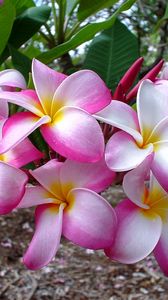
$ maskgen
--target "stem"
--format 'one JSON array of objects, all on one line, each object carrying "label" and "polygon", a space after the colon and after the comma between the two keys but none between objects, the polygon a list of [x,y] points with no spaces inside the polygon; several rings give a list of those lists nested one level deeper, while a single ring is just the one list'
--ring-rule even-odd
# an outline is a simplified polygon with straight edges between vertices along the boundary
[{"label": "stem", "polygon": [[65,9],[65,4],[64,0],[60,0],[59,3],[59,16],[58,31],[58,44],[60,44],[64,42],[64,25]]},{"label": "stem", "polygon": [[46,24],[44,25],[53,43],[55,46],[55,41],[54,37],[51,32],[50,30],[50,26],[49,28],[48,24]]},{"label": "stem", "polygon": [[79,28],[80,24],[80,22],[77,22],[74,26],[69,32],[70,33],[67,33],[66,37],[66,41],[70,39],[78,28]]},{"label": "stem", "polygon": [[50,38],[40,30],[39,31],[39,32],[44,39],[49,43],[51,43],[52,42]]},{"label": "stem", "polygon": [[[57,37],[57,28],[58,26],[57,21],[57,17],[55,5],[55,0],[51,0],[52,4],[52,9],[54,21],[55,31],[55,40]],[[62,3],[62,0],[61,1]]]}]

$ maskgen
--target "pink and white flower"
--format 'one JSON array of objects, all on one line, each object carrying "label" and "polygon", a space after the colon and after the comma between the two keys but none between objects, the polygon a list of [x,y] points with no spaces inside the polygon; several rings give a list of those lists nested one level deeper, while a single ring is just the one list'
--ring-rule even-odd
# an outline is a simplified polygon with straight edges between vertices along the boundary
[{"label": "pink and white flower", "polygon": [[[0,91],[13,91],[17,86],[17,88],[26,89],[26,84],[25,80],[23,76],[19,71],[11,69],[6,69],[8,70],[1,71],[0,74]],[[1,99],[0,102],[0,116],[2,116],[5,118],[9,117],[8,116],[8,106],[7,101]]]},{"label": "pink and white flower", "polygon": [[115,209],[118,221],[116,234],[112,247],[105,250],[106,255],[112,259],[120,262],[129,264],[137,262],[145,257],[153,251],[157,261],[165,274],[168,275],[168,195],[160,185],[155,177],[150,172],[150,184],[148,188],[145,184],[145,181],[149,174],[151,165],[153,159],[153,155],[149,155],[137,168],[127,173],[124,178],[123,185],[124,190],[129,199],[124,199],[117,205]]},{"label": "pink and white flower", "polygon": [[91,114],[95,113],[99,111],[111,102],[111,95],[109,90],[99,76],[92,71],[86,70],[79,71],[73,74],[68,77],[51,69],[34,59],[32,66],[32,74],[36,92],[30,90],[13,93],[7,92],[0,92],[0,98],[1,98],[26,108],[30,112],[24,112],[18,113],[10,117],[4,126],[3,133],[3,138],[0,144],[0,153],[7,151],[22,140],[38,127],[41,127],[41,133],[48,144],[56,151],[60,154],[68,158],[85,162],[94,162],[100,160],[104,153],[104,138],[99,124]]},{"label": "pink and white flower", "polygon": [[18,207],[23,208],[33,206],[37,206],[35,213],[36,229],[32,240],[23,260],[25,264],[28,268],[33,270],[41,268],[49,263],[56,253],[60,244],[61,234],[74,243],[83,247],[94,249],[103,249],[112,245],[117,223],[114,211],[110,204],[97,193],[109,186],[114,179],[115,173],[109,170],[103,160],[93,164],[89,163],[81,163],[68,160],[64,163],[59,162],[56,160],[51,160],[46,164],[31,172],[34,177],[40,184],[40,186],[32,186],[27,187],[23,198]]},{"label": "pink and white flower", "polygon": [[[6,214],[8,213],[17,206],[23,196],[25,189],[26,183],[28,182],[28,178],[26,174],[22,171],[18,169],[32,161],[43,158],[43,155],[27,138],[13,148],[3,154],[0,155],[0,214]],[[9,90],[16,87],[22,88],[26,88],[26,84],[24,78],[18,71],[14,70],[6,70],[1,72],[0,73],[0,89],[4,91],[5,90]],[[0,140],[2,137],[2,132],[3,126],[7,119],[8,115],[8,106],[7,102],[2,100],[0,103]]]},{"label": "pink and white flower", "polygon": [[154,157],[151,168],[155,176],[164,189],[168,192],[168,111],[168,80],[158,80],[154,83],[148,80],[144,80],[139,89],[137,97],[137,113],[129,106],[119,101],[112,100],[112,103],[96,115],[97,119],[121,129],[111,137],[107,144],[105,154],[106,163],[111,170],[118,171],[126,171],[137,167],[149,154],[154,153]]}]

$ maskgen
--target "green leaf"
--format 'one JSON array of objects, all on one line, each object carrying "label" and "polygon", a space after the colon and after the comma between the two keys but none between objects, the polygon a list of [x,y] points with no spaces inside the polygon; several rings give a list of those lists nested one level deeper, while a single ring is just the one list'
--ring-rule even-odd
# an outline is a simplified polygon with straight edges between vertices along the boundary
[{"label": "green leaf", "polygon": [[18,0],[12,0],[12,1],[14,5],[16,10],[16,14],[17,16],[27,9],[36,5],[34,3],[33,0],[20,0],[22,1]]},{"label": "green leaf", "polygon": [[[9,44],[16,48],[18,48],[33,36],[40,28],[43,24],[45,24],[49,17],[51,9],[47,6],[42,6],[40,7],[32,7],[23,12],[20,16],[17,17],[14,23],[11,34],[9,38]],[[3,62],[9,55],[9,51],[7,47],[6,48],[0,58],[0,62]]]},{"label": "green leaf", "polygon": [[87,54],[83,68],[87,69],[91,69],[98,73],[106,83],[108,87],[114,89],[118,83],[121,78],[130,66],[139,56],[138,40],[134,34],[129,30],[127,28],[124,24],[117,20],[112,28],[109,29],[102,32],[99,36],[95,37],[90,46],[89,50]]},{"label": "green leaf", "polygon": [[29,46],[25,48],[22,52],[22,53],[31,59],[33,59],[35,56],[40,55],[41,52],[39,48],[37,48],[32,45],[27,45]]},{"label": "green leaf", "polygon": [[16,20],[14,24],[13,28],[9,41],[13,46],[18,48],[19,47],[32,37],[40,28],[43,24],[45,24],[49,17],[51,9],[47,6],[42,6],[40,7],[32,7],[23,12]]},{"label": "green leaf", "polygon": [[71,50],[74,49],[85,42],[91,40],[95,35],[97,33],[112,26],[115,22],[116,18],[120,13],[121,12],[129,9],[133,4],[136,0],[128,0],[122,4],[117,10],[108,20],[98,23],[96,23],[90,24],[84,27],[78,32],[68,41],[36,57],[40,60],[45,63],[49,63],[53,61],[55,59],[61,56]]},{"label": "green leaf", "polygon": [[0,6],[0,54],[2,53],[5,47],[11,32],[11,31],[15,17],[15,9],[11,1],[9,0],[5,0]]},{"label": "green leaf", "polygon": [[13,66],[19,71],[22,73],[28,83],[29,76],[29,72],[31,71],[31,60],[26,56],[22,53],[18,51],[18,50],[11,46],[9,48],[12,59]]},{"label": "green leaf", "polygon": [[118,2],[118,0],[91,0],[93,1],[87,0],[80,0],[80,3],[77,14],[79,22],[80,21],[82,21],[86,19],[86,18],[100,10],[111,6]]}]

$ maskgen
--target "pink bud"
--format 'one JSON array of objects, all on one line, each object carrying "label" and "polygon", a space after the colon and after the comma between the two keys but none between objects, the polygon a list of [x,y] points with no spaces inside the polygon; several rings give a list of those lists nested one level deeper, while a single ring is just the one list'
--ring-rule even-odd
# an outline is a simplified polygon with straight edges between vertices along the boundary
[{"label": "pink bud", "polygon": [[149,79],[154,82],[163,65],[164,61],[165,60],[161,60],[158,64],[147,73],[137,84],[128,94],[126,98],[127,102],[135,97],[137,93],[139,86],[143,80],[148,79]]},{"label": "pink bud", "polygon": [[137,76],[139,72],[142,65],[144,59],[142,58],[144,57],[141,57],[135,61],[125,74],[120,81],[120,83],[122,86],[123,91],[125,94],[129,90]]}]

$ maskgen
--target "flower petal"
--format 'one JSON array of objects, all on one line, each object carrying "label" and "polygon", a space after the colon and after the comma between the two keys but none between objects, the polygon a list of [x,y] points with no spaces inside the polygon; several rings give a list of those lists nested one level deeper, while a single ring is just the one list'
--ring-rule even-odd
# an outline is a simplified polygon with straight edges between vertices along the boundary
[{"label": "flower petal", "polygon": [[67,202],[69,202],[69,207],[65,208],[63,220],[63,235],[74,243],[86,248],[95,249],[102,249],[111,245],[112,245],[115,233],[116,227],[116,216],[113,209],[108,202],[99,195],[94,192],[90,190],[80,188],[78,189],[72,189],[68,195]]},{"label": "flower petal", "polygon": [[35,87],[43,108],[46,113],[46,114],[50,114],[51,106],[54,94],[56,90],[61,83],[67,76],[54,70],[50,69],[50,68],[39,61],[35,59],[33,59],[32,66],[32,74]]},{"label": "flower petal", "polygon": [[165,142],[167,141],[168,143],[168,117],[166,117],[156,125],[153,130],[151,134],[148,139],[148,143],[152,143]]},{"label": "flower petal", "polygon": [[57,197],[57,198],[62,199],[63,197],[60,180],[60,171],[63,165],[63,163],[62,162],[58,162],[56,159],[52,159],[54,160],[51,160],[44,165],[32,171],[29,171],[32,176],[48,191]]},{"label": "flower petal", "polygon": [[168,275],[168,222],[164,222],[163,225],[161,236],[158,243],[157,244],[154,250],[154,254],[157,261],[161,269],[167,277]]},{"label": "flower petal", "polygon": [[18,208],[26,208],[43,204],[52,203],[56,202],[55,201],[52,194],[47,191],[47,190],[40,186],[30,186],[30,185],[26,187],[24,196],[23,197],[19,203],[17,207]]},{"label": "flower petal", "polygon": [[160,184],[167,193],[168,191],[168,152],[168,142],[161,142],[154,145],[154,151],[155,153],[153,162],[151,168],[154,175]]},{"label": "flower petal", "polygon": [[11,87],[15,87],[23,89],[26,89],[26,82],[23,76],[19,71],[11,69],[7,69],[5,70],[0,72],[0,86]]},{"label": "flower petal", "polygon": [[58,109],[64,106],[72,106],[80,108],[90,113],[96,113],[102,109],[111,102],[111,93],[102,80],[95,72],[88,70],[81,70],[71,75],[63,81],[57,90],[54,96],[52,108],[52,114],[54,115]]},{"label": "flower petal", "polygon": [[139,126],[137,115],[135,111],[128,105],[120,101],[113,100],[110,105],[109,105],[101,111],[96,114],[95,116],[98,120],[116,127],[128,133],[132,136],[133,136],[136,141],[140,144],[143,142],[142,135],[141,137]]},{"label": "flower petal", "polygon": [[43,153],[38,150],[31,142],[27,137],[26,139],[25,139],[12,149],[3,154],[3,160],[11,165],[16,167],[19,168],[23,166],[24,166],[30,162],[43,158]]},{"label": "flower petal", "polygon": [[155,204],[153,203],[157,202],[163,198],[168,197],[168,194],[166,192],[161,186],[151,171],[150,181],[150,185],[149,190],[150,197],[152,200],[151,204]]},{"label": "flower petal", "polygon": [[3,117],[0,116],[0,141],[2,138],[2,133],[3,127],[7,119]]},{"label": "flower petal", "polygon": [[[7,118],[8,116],[9,111],[8,106],[8,104],[6,100],[0,99],[0,117]],[[1,88],[0,90],[1,92]]]},{"label": "flower petal", "polygon": [[47,115],[41,118],[37,117],[33,114],[28,112],[20,112],[13,115],[5,122],[5,123],[3,127],[2,138],[0,142],[0,153],[3,153],[7,151],[15,146],[20,142],[24,140],[25,138],[26,137],[36,129],[43,124],[47,123],[51,120],[50,119]]},{"label": "flower petal", "polygon": [[49,145],[56,151],[60,154],[70,159],[79,161],[84,162],[95,162],[101,159],[103,155],[104,149],[104,138],[100,127],[97,121],[93,117],[83,110],[72,107],[64,107],[58,111],[58,112],[55,116],[53,123],[42,126],[41,129],[42,134]]},{"label": "flower petal", "polygon": [[6,214],[8,213],[17,206],[23,196],[25,190],[25,186],[28,180],[28,178],[26,174],[22,171],[11,166],[1,161],[0,162],[0,214]]},{"label": "flower petal", "polygon": [[37,100],[37,96],[35,92],[30,90],[31,91],[27,90],[29,91],[12,92],[0,91],[0,101],[2,101],[4,100],[11,103],[21,106],[26,109],[38,116],[41,117],[45,114],[44,113],[41,106]]},{"label": "flower petal", "polygon": [[164,65],[164,66],[161,72],[160,77],[162,80],[168,80],[168,65],[167,61]]},{"label": "flower petal", "polygon": [[105,250],[106,255],[112,259],[120,262],[129,264],[137,262],[141,260],[151,253],[157,244],[161,234],[162,226],[161,218],[157,214],[150,212],[146,211],[146,212],[136,206],[128,200],[123,200],[116,208],[116,212],[118,219],[117,231],[114,242],[111,248]]},{"label": "flower petal", "polygon": [[36,222],[36,226],[35,233],[27,251],[26,252],[23,259],[24,264],[31,270],[36,270],[41,268],[48,264],[52,259],[55,255],[58,249],[60,242],[61,235],[62,229],[62,218],[63,210],[64,206],[62,204],[58,209],[58,206],[50,204],[45,205],[40,205],[36,210],[35,214]]},{"label": "flower petal", "polygon": [[60,174],[61,182],[63,189],[64,195],[68,195],[67,194],[69,190],[69,187],[74,188],[87,188],[99,193],[100,192],[102,191],[112,183],[115,177],[115,173],[107,168],[104,158],[94,164],[92,163],[85,163],[85,164],[77,162],[70,160],[66,160],[62,166]]},{"label": "flower petal", "polygon": [[145,148],[139,148],[134,139],[128,134],[122,131],[118,131],[120,132],[115,133],[110,139],[107,144],[105,152],[105,158],[107,165],[111,170],[116,171],[125,171],[130,170],[138,166],[147,156],[153,152],[153,148],[152,144],[150,144]]},{"label": "flower petal", "polygon": [[[152,83],[150,80],[144,80],[140,86],[137,96],[137,109],[139,120],[141,131],[144,138],[144,142],[147,140],[155,126],[163,119],[167,116],[168,116],[168,85],[163,87],[161,84]],[[151,109],[152,107],[152,113],[150,113]]]},{"label": "flower petal", "polygon": [[153,154],[152,154],[148,156],[147,156],[143,162],[136,168],[127,173],[124,177],[123,182],[123,187],[124,191],[130,200],[138,206],[145,209],[149,208],[149,206],[144,202],[146,194],[145,180],[149,174],[150,169],[153,158]]}]

